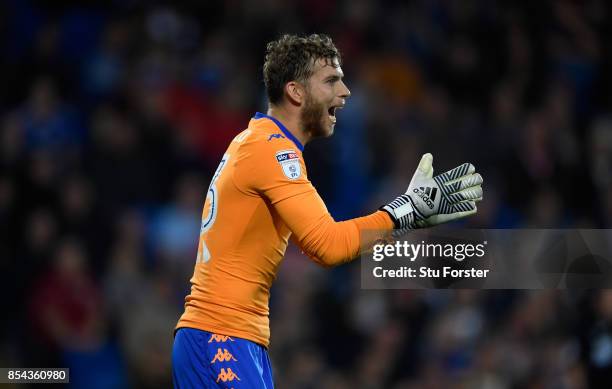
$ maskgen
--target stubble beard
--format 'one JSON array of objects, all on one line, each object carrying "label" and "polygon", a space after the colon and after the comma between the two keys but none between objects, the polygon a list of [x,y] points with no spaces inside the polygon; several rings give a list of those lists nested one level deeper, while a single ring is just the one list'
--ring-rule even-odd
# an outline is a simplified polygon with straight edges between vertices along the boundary
[{"label": "stubble beard", "polygon": [[333,133],[333,129],[328,127],[324,121],[327,116],[327,111],[325,108],[324,104],[315,101],[309,92],[306,96],[305,103],[300,115],[301,126],[304,133],[309,134],[311,138],[324,137],[328,137]]}]

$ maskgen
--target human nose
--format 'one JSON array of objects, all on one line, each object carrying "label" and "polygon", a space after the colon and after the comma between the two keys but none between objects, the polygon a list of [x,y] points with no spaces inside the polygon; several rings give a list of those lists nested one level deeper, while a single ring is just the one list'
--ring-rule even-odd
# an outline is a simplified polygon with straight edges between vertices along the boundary
[{"label": "human nose", "polygon": [[344,99],[345,99],[351,96],[351,92],[343,81],[340,81],[341,86],[340,97]]}]

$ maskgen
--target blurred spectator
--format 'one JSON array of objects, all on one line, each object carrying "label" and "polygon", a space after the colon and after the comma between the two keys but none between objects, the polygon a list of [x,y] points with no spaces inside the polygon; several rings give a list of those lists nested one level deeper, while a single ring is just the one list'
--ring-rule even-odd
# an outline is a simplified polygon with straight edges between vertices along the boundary
[{"label": "blurred spectator", "polygon": [[140,297],[135,305],[123,310],[123,316],[120,322],[123,334],[121,339],[123,348],[132,377],[133,385],[146,388],[167,387],[171,386],[171,358],[173,339],[173,329],[180,311],[177,305],[170,280],[162,273],[157,273],[143,284],[137,284],[142,288],[137,292]]},{"label": "blurred spectator", "polygon": [[175,200],[167,206],[158,211],[151,222],[149,238],[154,251],[154,256],[159,261],[156,265],[169,276],[173,276],[177,286],[185,286],[184,281],[192,275],[199,236],[202,206],[204,202],[206,190],[200,177],[194,174],[186,174],[177,180]]},{"label": "blurred spectator", "polygon": [[51,346],[63,349],[87,349],[99,344],[101,336],[104,332],[104,325],[101,295],[94,283],[87,273],[85,254],[82,247],[75,240],[65,240],[59,246],[50,272],[43,276],[35,285],[31,305],[31,314],[33,319],[33,324],[42,340]]},{"label": "blurred spectator", "polygon": [[65,239],[59,246],[50,272],[45,275],[34,285],[30,304],[31,336],[35,337],[40,347],[37,359],[56,353],[61,360],[58,364],[71,368],[71,384],[76,387],[125,387],[120,354],[115,346],[108,340],[108,324],[101,294],[94,282],[87,273],[86,257],[82,247],[75,239]]},{"label": "blurred spectator", "polygon": [[21,113],[25,134],[25,140],[26,148],[31,151],[42,150],[59,153],[75,152],[74,148],[80,146],[83,141],[84,133],[80,127],[74,109],[60,100],[54,83],[49,78],[41,78],[34,83],[31,90],[28,103]]},{"label": "blurred spectator", "polygon": [[129,40],[129,26],[124,22],[118,21],[109,24],[103,34],[99,49],[91,54],[91,56],[84,61],[81,69],[82,75],[82,86],[84,95],[98,100],[113,97],[123,80],[125,69],[124,53],[125,54]]}]

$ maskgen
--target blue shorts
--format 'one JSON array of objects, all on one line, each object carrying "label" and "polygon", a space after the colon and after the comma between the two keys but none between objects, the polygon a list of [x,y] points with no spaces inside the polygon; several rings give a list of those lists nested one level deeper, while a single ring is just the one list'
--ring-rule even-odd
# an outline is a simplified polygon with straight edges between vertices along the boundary
[{"label": "blue shorts", "polygon": [[267,350],[262,346],[244,339],[214,334],[201,330],[189,328],[181,328],[175,334],[172,359],[174,387],[178,389],[191,388],[258,388],[269,389],[273,388],[271,365]]}]

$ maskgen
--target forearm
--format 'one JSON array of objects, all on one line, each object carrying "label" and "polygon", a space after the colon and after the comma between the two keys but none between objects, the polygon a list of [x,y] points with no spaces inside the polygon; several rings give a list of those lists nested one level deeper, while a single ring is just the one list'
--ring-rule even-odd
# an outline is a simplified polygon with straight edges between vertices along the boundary
[{"label": "forearm", "polygon": [[[385,213],[380,211],[363,217],[340,222],[335,222],[331,216],[323,221],[305,237],[299,241],[302,248],[311,258],[324,266],[336,266],[350,261],[357,257],[363,248],[367,247],[385,232],[392,229],[393,225],[389,216]],[[367,230],[374,233],[363,233]],[[364,237],[367,241],[363,241]]]},{"label": "forearm", "polygon": [[[317,193],[313,192],[291,198],[275,205],[277,210],[294,235],[294,239],[308,256],[318,263],[324,266],[334,266],[348,262],[358,256],[362,247],[365,247],[379,236],[393,228],[393,224],[389,215],[385,212],[378,211],[366,216],[339,222],[335,221],[329,213]],[[378,231],[378,234],[367,234],[368,241],[362,241],[366,230]]]}]

